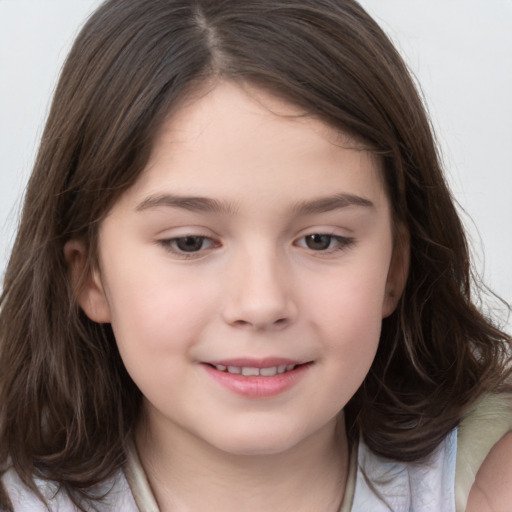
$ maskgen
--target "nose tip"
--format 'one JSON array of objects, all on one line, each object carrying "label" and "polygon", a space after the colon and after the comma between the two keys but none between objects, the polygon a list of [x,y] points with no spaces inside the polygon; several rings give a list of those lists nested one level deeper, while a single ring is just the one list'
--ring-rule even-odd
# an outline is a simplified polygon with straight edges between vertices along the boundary
[{"label": "nose tip", "polygon": [[224,320],[232,326],[243,328],[251,328],[257,330],[273,329],[278,330],[284,328],[294,321],[297,311],[295,302],[292,298],[291,283],[284,272],[279,272],[275,265],[249,265],[247,261],[232,277],[228,296],[224,308]]},{"label": "nose tip", "polygon": [[238,298],[234,298],[225,309],[224,314],[225,320],[231,325],[243,328],[252,328],[257,330],[274,329],[282,329],[292,322],[294,315],[294,308],[289,299],[285,296],[281,294],[277,294],[267,288],[263,293],[252,290],[246,290],[243,297],[239,295]]},{"label": "nose tip", "polygon": [[235,326],[243,328],[245,327],[249,328],[253,328],[256,330],[264,330],[270,327],[278,330],[287,326],[289,322],[289,318],[284,316],[275,319],[269,315],[261,314],[261,312],[254,311],[251,313],[242,314],[243,318],[234,319],[228,323],[230,323]]}]

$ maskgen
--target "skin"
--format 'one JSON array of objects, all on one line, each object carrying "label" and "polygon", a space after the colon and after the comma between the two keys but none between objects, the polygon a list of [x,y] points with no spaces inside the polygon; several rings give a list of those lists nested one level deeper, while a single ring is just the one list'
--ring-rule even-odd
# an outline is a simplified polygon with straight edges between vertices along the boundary
[{"label": "skin", "polygon": [[[79,294],[80,305],[94,322],[111,322],[125,366],[144,396],[144,416],[137,434],[137,447],[161,510],[267,510],[286,511],[337,510],[343,495],[348,461],[348,451],[341,411],[366,377],[378,346],[382,318],[393,312],[404,285],[407,268],[406,248],[394,248],[390,205],[382,184],[379,162],[354,142],[288,104],[260,90],[222,82],[169,117],[156,140],[150,161],[136,184],[120,198],[101,225],[99,239],[99,264]],[[291,386],[273,396],[259,397],[238,395],[212,378],[209,362],[240,358],[260,360],[278,357],[308,364]],[[86,258],[84,247],[77,240],[66,245],[66,257],[77,270]]]},{"label": "skin", "polygon": [[477,475],[468,499],[467,512],[510,512],[512,509],[512,432],[509,432],[495,445],[478,471]]}]

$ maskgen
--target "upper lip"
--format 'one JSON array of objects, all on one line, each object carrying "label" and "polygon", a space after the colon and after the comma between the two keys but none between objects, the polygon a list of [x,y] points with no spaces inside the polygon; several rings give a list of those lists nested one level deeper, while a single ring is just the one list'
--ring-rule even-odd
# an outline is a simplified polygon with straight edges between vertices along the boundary
[{"label": "upper lip", "polygon": [[204,361],[205,364],[209,364],[213,366],[217,366],[221,365],[223,366],[259,368],[270,368],[285,365],[297,365],[304,364],[306,361],[277,357],[271,357],[269,358],[239,358],[215,360]]}]

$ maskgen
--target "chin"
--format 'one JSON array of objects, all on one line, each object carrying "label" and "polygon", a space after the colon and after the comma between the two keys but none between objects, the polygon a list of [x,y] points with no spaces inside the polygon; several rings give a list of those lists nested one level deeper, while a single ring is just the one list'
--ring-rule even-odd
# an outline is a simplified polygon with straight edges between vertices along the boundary
[{"label": "chin", "polygon": [[225,432],[223,436],[217,438],[214,442],[213,438],[210,443],[222,451],[237,456],[269,456],[284,453],[301,443],[304,439],[304,433],[294,432],[290,429],[281,429],[277,428],[271,429],[267,428],[258,430],[234,431]]},{"label": "chin", "polygon": [[225,452],[235,456],[247,457],[270,456],[281,454],[286,452],[294,447],[294,443],[286,442],[287,443],[269,442],[269,440],[263,440],[260,442],[256,442],[253,440],[247,440],[246,442],[242,441],[235,444],[232,443],[219,446],[220,449]]}]

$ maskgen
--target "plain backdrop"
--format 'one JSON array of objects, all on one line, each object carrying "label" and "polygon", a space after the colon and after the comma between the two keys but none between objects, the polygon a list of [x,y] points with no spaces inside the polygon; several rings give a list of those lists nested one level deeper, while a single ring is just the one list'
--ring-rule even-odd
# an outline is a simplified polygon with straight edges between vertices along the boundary
[{"label": "plain backdrop", "polygon": [[[374,16],[398,47],[420,84],[442,149],[446,170],[455,196],[460,205],[462,218],[469,231],[477,269],[491,287],[508,302],[512,300],[512,0],[362,0],[361,4]],[[32,166],[58,73],[74,37],[86,18],[101,1],[97,0],[0,0],[0,278],[4,271],[16,228],[24,188]]]}]

